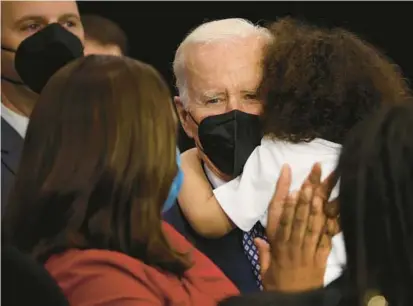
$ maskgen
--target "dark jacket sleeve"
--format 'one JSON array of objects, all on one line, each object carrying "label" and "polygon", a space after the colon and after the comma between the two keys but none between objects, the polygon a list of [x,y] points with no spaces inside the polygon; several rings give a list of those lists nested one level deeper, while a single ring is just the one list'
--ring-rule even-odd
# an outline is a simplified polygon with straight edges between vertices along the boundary
[{"label": "dark jacket sleeve", "polygon": [[256,278],[253,272],[252,266],[244,252],[242,242],[242,231],[235,229],[224,237],[216,239],[207,239],[199,235],[192,229],[182,212],[177,202],[171,209],[164,213],[164,220],[172,226],[198,249],[214,262],[222,271],[237,287],[239,291],[243,293],[258,292],[259,288],[257,284]]},{"label": "dark jacket sleeve", "polygon": [[8,202],[10,191],[14,184],[14,182],[20,160],[21,153],[23,146],[23,139],[2,117],[1,119],[1,180],[1,211],[3,216],[4,207],[5,208]]},{"label": "dark jacket sleeve", "polygon": [[252,305],[257,306],[339,306],[339,299],[326,296],[324,290],[317,291],[303,294],[284,294],[273,292],[263,292],[247,295],[231,297],[219,303],[219,306],[248,306]]},{"label": "dark jacket sleeve", "polygon": [[15,176],[13,172],[7,166],[2,159],[1,170],[1,214],[3,215],[4,208],[6,207],[11,189],[13,185]]},{"label": "dark jacket sleeve", "polygon": [[218,306],[248,306],[252,305],[257,306],[345,306],[356,305],[356,303],[350,303],[351,299],[348,295],[348,291],[346,289],[344,277],[341,277],[324,288],[306,292],[294,294],[286,294],[275,292],[262,292],[231,297],[220,302]]}]

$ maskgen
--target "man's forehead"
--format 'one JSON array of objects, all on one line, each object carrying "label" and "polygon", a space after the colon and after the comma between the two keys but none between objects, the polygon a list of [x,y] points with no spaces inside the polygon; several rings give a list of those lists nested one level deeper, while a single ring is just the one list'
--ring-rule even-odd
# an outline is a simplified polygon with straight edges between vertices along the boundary
[{"label": "man's forehead", "polygon": [[233,73],[236,74],[245,72],[246,70],[251,72],[257,69],[261,60],[263,44],[258,43],[254,41],[251,45],[244,42],[240,43],[218,44],[212,44],[193,46],[187,53],[185,70],[192,75],[196,75],[203,78],[208,77],[215,78],[223,74]]},{"label": "man's forehead", "polygon": [[22,21],[26,19],[42,19],[49,20],[58,19],[65,15],[72,15],[79,16],[77,5],[75,1],[2,1],[2,20],[10,24],[16,23]]},{"label": "man's forehead", "polygon": [[238,38],[228,41],[222,41],[207,43],[194,44],[190,46],[187,51],[186,61],[189,65],[204,66],[216,66],[216,61],[228,63],[228,62],[233,60],[238,61],[240,60],[245,63],[252,60],[253,62],[261,57],[262,52],[264,45],[263,40],[258,37],[251,37],[247,38]]},{"label": "man's forehead", "polygon": [[120,47],[114,44],[105,45],[98,43],[100,42],[93,41],[95,40],[86,39],[85,44],[85,54],[97,54],[110,55],[114,55],[118,56],[122,55],[122,51],[121,51]]}]

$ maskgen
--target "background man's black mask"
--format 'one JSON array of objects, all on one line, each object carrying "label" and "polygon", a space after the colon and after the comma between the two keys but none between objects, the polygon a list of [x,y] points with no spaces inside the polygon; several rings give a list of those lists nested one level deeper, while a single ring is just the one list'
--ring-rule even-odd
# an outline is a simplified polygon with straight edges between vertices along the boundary
[{"label": "background man's black mask", "polygon": [[233,178],[241,174],[244,166],[247,160],[253,151],[260,143],[262,135],[259,116],[242,112],[238,110],[235,110],[230,112],[218,115],[207,117],[201,121],[198,127],[198,137],[204,153],[219,170]]},{"label": "background man's black mask", "polygon": [[11,52],[15,52],[15,68],[23,83],[8,78],[2,75],[2,78],[11,83],[25,85],[35,92],[40,93],[43,88],[55,72],[73,60],[83,56],[83,45],[77,36],[73,34],[58,23],[53,23],[22,41],[17,50],[15,50],[2,46],[2,49]]}]

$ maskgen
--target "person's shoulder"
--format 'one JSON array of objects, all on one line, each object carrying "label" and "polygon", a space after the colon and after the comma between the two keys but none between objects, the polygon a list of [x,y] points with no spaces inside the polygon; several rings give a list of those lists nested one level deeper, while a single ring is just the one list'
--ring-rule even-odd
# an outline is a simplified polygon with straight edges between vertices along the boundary
[{"label": "person's shoulder", "polygon": [[179,251],[180,252],[189,252],[193,251],[195,247],[193,245],[188,239],[185,235],[176,230],[176,228],[172,225],[165,221],[162,221],[162,226],[164,233],[166,236],[171,245],[173,245],[175,249]]},{"label": "person's shoulder", "polygon": [[123,253],[113,251],[96,249],[81,250],[75,249],[71,249],[60,254],[54,255],[46,262],[46,268],[53,274],[63,274],[65,271],[78,272],[83,275],[82,270],[83,268],[85,273],[116,273],[116,269],[121,267],[123,271],[127,270],[134,274],[140,274],[144,269],[146,265],[142,262]]},{"label": "person's shoulder", "polygon": [[278,159],[282,156],[283,150],[286,144],[285,142],[276,140],[268,136],[266,136],[261,140],[261,144],[252,153],[248,162],[254,161],[259,164],[264,164],[271,160]]},{"label": "person's shoulder", "polygon": [[[133,305],[133,302],[145,302],[151,305],[155,305],[160,301],[158,296],[162,293],[157,291],[158,286],[152,283],[152,276],[158,273],[155,269],[146,265],[142,262],[136,259],[121,253],[105,250],[89,249],[91,250],[68,250],[61,254],[52,256],[46,263],[45,266],[48,271],[58,283],[71,304],[94,304],[98,301],[105,304],[122,302],[121,305]],[[124,303],[127,299],[131,304]]]},{"label": "person's shoulder", "polygon": [[280,158],[285,156],[285,154],[289,154],[291,150],[292,151],[295,151],[300,144],[290,142],[283,140],[279,140],[275,138],[268,136],[267,136],[262,139],[261,146],[259,147],[259,151],[261,155],[266,154],[272,158],[276,157]]}]

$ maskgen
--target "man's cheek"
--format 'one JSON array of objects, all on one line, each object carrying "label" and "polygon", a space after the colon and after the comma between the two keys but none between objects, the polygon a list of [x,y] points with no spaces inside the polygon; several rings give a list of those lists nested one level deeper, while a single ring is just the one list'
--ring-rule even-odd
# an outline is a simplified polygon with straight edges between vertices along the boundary
[{"label": "man's cheek", "polygon": [[245,107],[245,112],[246,112],[250,114],[257,115],[261,115],[261,114],[263,110],[263,104],[261,103],[256,103],[249,105]]}]

